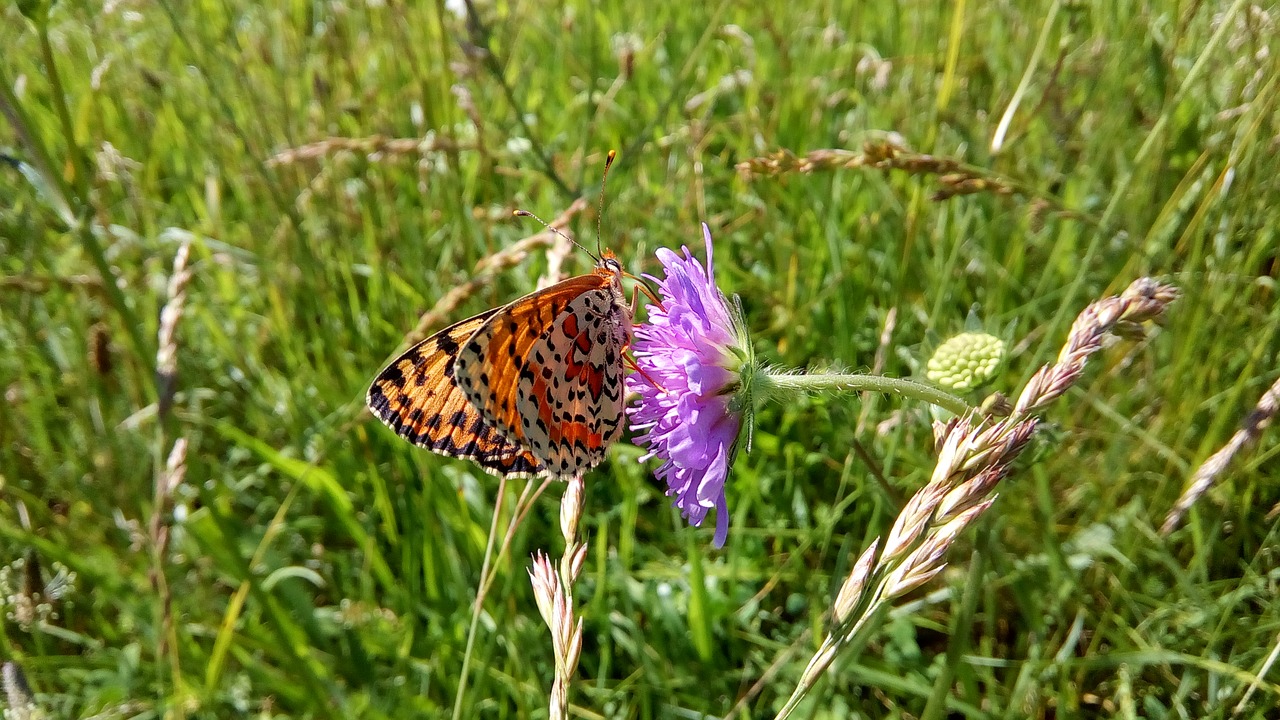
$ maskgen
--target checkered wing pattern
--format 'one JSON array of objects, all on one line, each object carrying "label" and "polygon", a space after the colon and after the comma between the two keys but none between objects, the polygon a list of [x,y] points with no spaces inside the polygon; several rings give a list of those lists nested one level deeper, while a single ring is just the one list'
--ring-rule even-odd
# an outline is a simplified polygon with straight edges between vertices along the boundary
[{"label": "checkered wing pattern", "polygon": [[411,348],[385,368],[374,380],[367,394],[367,404],[374,414],[400,436],[412,443],[445,455],[473,460],[489,473],[510,477],[525,477],[543,474],[544,467],[532,454],[491,425],[455,381],[455,361],[465,343],[483,326],[503,309],[486,312],[448,327]]},{"label": "checkered wing pattern", "polygon": [[620,437],[623,425],[623,353],[630,333],[631,319],[617,272],[601,266],[592,274],[575,277],[513,302],[486,319],[459,351],[454,367],[457,384],[490,425],[527,450],[549,475],[566,479],[600,464],[608,446]]}]

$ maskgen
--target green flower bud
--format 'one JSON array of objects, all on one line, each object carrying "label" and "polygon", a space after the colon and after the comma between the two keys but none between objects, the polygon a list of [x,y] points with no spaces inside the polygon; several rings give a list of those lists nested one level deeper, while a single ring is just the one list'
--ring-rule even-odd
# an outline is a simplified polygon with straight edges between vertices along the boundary
[{"label": "green flower bud", "polygon": [[989,334],[977,332],[965,332],[952,337],[941,344],[927,363],[926,377],[941,388],[957,392],[964,392],[980,386],[991,379],[1003,361],[1005,348],[1003,341]]}]

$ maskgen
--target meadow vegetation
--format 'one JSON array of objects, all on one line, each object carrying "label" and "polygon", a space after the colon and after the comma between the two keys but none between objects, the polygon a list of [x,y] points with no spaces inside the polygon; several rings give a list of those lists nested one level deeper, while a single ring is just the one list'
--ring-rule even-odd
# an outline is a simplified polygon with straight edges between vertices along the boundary
[{"label": "meadow vegetation", "polygon": [[[702,250],[702,221],[712,229],[720,286],[739,296],[758,357],[777,366],[923,379],[931,351],[957,332],[982,329],[1007,343],[999,375],[965,399],[1017,393],[1062,347],[1077,312],[1149,275],[1182,291],[1158,323],[1098,350],[1077,384],[1051,406],[990,507],[949,547],[946,570],[901,599],[823,673],[794,718],[1273,718],[1280,703],[1280,504],[1276,439],[1256,412],[1248,442],[1170,533],[1160,527],[1197,467],[1230,439],[1280,374],[1280,13],[1265,4],[1124,2],[557,3],[223,2],[28,0],[0,7],[0,565],[0,652],[11,711],[22,704],[18,668],[48,717],[545,718],[555,659],[527,574],[533,551],[562,552],[557,484],[533,504],[494,570],[462,672],[499,483],[472,465],[409,446],[363,410],[367,383],[406,339],[530,292],[545,274],[586,272],[592,260],[511,211],[532,210],[594,249],[600,172],[608,149],[620,151],[610,177],[601,238],[633,273],[657,273],[656,248]],[[584,642],[569,697],[571,718],[775,717],[826,634],[840,588],[873,537],[882,536],[938,462],[929,405],[868,392],[765,404],[728,480],[729,541],[712,548],[713,521],[687,528],[633,445],[620,442],[585,480],[578,536],[589,546],[574,592]],[[508,482],[497,526],[502,533],[523,482]]]}]

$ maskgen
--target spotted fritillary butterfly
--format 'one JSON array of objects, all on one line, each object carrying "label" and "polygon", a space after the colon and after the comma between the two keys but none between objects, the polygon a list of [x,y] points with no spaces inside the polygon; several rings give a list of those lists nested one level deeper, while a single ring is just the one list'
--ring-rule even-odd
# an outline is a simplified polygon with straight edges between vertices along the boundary
[{"label": "spotted fritillary butterfly", "polygon": [[382,371],[370,386],[366,402],[375,415],[406,440],[445,455],[473,460],[489,473],[511,477],[549,476],[564,479],[584,472],[600,463],[608,446],[620,437],[623,429],[624,353],[630,339],[632,314],[621,285],[623,270],[614,256],[606,251],[592,273],[573,277],[451,326],[411,348]]}]

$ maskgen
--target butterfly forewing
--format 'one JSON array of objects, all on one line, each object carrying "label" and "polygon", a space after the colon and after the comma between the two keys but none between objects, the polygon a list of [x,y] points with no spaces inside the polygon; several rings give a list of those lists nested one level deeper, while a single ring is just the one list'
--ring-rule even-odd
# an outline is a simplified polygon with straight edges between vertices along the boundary
[{"label": "butterfly forewing", "polygon": [[622,356],[630,326],[630,314],[615,273],[602,268],[592,274],[575,277],[516,301],[490,316],[461,349],[455,362],[456,382],[487,422],[524,448],[554,477],[568,477],[588,470],[603,460],[605,449],[622,434]]},{"label": "butterfly forewing", "polygon": [[542,465],[520,445],[489,424],[454,379],[454,360],[472,335],[500,310],[491,310],[448,327],[408,350],[380,373],[369,388],[366,402],[376,416],[409,442],[448,456],[472,459],[490,473],[516,477],[537,475],[543,471]]}]

